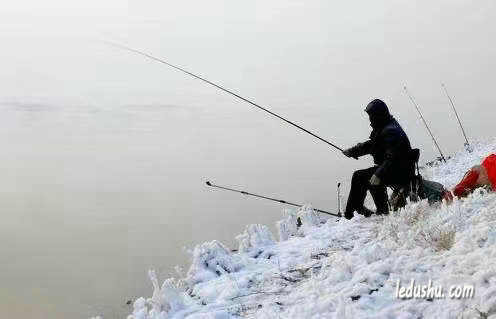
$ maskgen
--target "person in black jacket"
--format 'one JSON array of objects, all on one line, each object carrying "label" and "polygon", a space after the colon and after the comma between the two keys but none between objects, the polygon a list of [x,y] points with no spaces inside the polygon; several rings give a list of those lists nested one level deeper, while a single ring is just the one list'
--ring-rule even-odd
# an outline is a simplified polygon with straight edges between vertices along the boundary
[{"label": "person in black jacket", "polygon": [[408,184],[414,173],[414,163],[410,160],[411,146],[407,136],[399,124],[391,115],[386,104],[382,100],[376,99],[368,104],[365,111],[369,115],[370,125],[373,129],[368,140],[353,147],[343,151],[344,156],[355,158],[368,154],[372,155],[375,166],[366,169],[355,171],[352,178],[350,191],[345,212],[345,218],[351,219],[355,211],[368,217],[373,213],[364,206],[367,189],[371,194],[376,206],[376,214],[388,214],[389,210],[388,206],[386,186],[404,185]]}]

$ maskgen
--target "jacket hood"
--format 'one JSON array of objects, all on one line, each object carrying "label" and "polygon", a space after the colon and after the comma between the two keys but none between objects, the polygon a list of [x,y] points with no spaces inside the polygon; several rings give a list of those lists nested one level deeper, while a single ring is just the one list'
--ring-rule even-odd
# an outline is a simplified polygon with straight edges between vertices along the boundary
[{"label": "jacket hood", "polygon": [[382,100],[378,99],[374,99],[369,103],[365,109],[365,111],[369,116],[370,124],[373,129],[377,129],[382,127],[391,121],[392,117],[386,104]]}]

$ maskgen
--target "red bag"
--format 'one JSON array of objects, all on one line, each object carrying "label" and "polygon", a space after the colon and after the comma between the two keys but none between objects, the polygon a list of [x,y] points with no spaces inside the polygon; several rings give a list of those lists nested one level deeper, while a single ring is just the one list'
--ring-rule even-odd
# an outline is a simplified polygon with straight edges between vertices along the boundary
[{"label": "red bag", "polygon": [[487,157],[484,160],[482,164],[485,168],[489,179],[491,183],[493,190],[496,190],[496,154],[492,154]]}]

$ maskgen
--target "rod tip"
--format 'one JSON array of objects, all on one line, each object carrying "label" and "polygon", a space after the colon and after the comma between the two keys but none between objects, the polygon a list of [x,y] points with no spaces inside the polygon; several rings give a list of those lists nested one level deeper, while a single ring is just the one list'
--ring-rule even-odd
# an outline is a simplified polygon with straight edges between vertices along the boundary
[{"label": "rod tip", "polygon": [[210,181],[206,181],[206,185],[211,186],[211,185]]}]

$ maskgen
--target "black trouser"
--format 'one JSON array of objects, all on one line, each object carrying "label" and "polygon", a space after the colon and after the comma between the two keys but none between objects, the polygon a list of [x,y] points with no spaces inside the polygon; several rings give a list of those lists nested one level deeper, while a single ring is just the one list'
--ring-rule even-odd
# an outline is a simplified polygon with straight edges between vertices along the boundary
[{"label": "black trouser", "polygon": [[389,213],[386,186],[383,184],[376,186],[370,185],[369,180],[378,168],[376,166],[365,169],[355,171],[352,177],[351,187],[346,207],[345,214],[346,218],[351,218],[354,211],[362,212],[367,190],[371,193],[372,197],[377,208],[376,213]]}]

